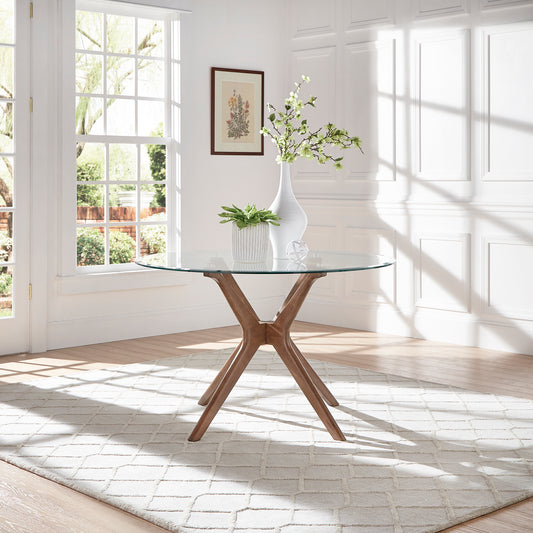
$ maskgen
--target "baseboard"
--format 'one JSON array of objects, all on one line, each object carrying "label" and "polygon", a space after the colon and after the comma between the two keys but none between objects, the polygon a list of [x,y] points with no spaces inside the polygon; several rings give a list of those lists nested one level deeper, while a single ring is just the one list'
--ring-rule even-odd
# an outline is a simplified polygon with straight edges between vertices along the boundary
[{"label": "baseboard", "polygon": [[[148,312],[142,311],[124,314],[117,316],[94,317],[52,322],[48,324],[48,349],[56,349],[137,338],[227,326],[237,324],[236,320],[227,303],[223,301],[207,305],[187,306]],[[280,295],[253,299],[253,305],[259,316],[271,316],[272,312],[279,304]]]},{"label": "baseboard", "polygon": [[304,307],[297,317],[301,320],[316,323],[390,334],[495,350],[533,355],[533,323],[509,319],[504,323],[493,322],[475,317],[467,313],[437,311],[429,309],[417,309],[413,312],[403,312],[398,307],[383,303],[355,304],[315,298],[309,298]]},{"label": "baseboard", "polygon": [[[359,304],[340,302],[325,299],[309,298],[298,315],[299,320],[316,323],[450,343],[496,350],[533,355],[533,324],[523,324],[510,320],[505,324],[478,319],[469,314],[437,311],[428,309],[417,310],[413,313],[402,312],[398,307],[382,303]],[[96,317],[48,323],[48,349],[53,349],[130,339],[134,330],[136,338],[233,325],[237,323],[226,302],[218,302],[207,305],[182,307],[149,312],[136,312],[113,317]],[[254,299],[254,307],[260,317],[270,317],[280,302],[280,295]]]}]

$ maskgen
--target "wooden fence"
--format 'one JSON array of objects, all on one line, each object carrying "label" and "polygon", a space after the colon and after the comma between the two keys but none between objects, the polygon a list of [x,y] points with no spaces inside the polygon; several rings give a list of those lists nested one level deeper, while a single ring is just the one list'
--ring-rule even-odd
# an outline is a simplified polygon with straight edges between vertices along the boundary
[{"label": "wooden fence", "polygon": [[[105,207],[97,207],[77,206],[77,223],[86,223],[103,222],[105,218]],[[115,222],[119,221],[128,222],[135,222],[136,218],[136,207],[109,207],[109,220]],[[155,214],[166,211],[164,207],[150,207],[141,209],[141,220],[145,219]]]},{"label": "wooden fence", "polygon": [[9,222],[9,216],[12,214],[7,212],[4,212],[0,213],[0,231],[8,231]]}]

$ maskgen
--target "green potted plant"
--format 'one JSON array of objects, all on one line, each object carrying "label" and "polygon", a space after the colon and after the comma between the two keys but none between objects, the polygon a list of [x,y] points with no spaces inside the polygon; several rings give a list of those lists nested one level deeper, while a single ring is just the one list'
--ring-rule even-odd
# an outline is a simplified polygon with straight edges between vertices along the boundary
[{"label": "green potted plant", "polygon": [[236,206],[222,206],[223,211],[217,215],[222,218],[220,224],[232,222],[232,249],[233,257],[236,262],[247,263],[260,263],[265,261],[268,250],[268,242],[269,236],[268,229],[269,225],[279,225],[280,217],[268,209],[257,209],[255,204],[249,204],[243,209]]},{"label": "green potted plant", "polygon": [[260,131],[265,137],[269,137],[278,149],[277,161],[281,164],[279,189],[275,199],[269,209],[284,218],[279,228],[270,227],[270,238],[272,243],[274,258],[286,259],[287,246],[290,242],[301,240],[307,225],[307,216],[297,201],[292,190],[290,175],[290,165],[299,157],[316,160],[321,164],[331,162],[336,170],[342,169],[343,156],[337,156],[330,150],[334,148],[343,150],[354,148],[361,150],[361,141],[359,137],[351,136],[347,130],[339,128],[330,122],[317,129],[311,128],[307,119],[301,115],[306,108],[315,107],[317,97],[311,96],[305,101],[300,98],[301,85],[310,81],[309,77],[302,75],[302,81],[295,83],[296,87],[285,100],[282,108],[276,109],[272,104],[267,104],[269,127],[265,126]]}]

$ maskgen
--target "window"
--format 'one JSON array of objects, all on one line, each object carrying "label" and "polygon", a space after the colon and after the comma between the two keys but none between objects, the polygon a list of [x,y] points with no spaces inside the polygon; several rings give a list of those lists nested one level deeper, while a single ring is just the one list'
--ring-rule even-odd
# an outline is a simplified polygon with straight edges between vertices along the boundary
[{"label": "window", "polygon": [[172,109],[178,105],[176,94],[179,61],[177,57],[179,24],[176,15],[157,9],[94,0],[77,2],[75,17],[75,93],[76,231],[77,235],[76,264],[79,269],[100,270],[122,269],[133,262],[135,257],[164,251],[175,246],[170,228],[175,225],[175,169],[177,114]]}]

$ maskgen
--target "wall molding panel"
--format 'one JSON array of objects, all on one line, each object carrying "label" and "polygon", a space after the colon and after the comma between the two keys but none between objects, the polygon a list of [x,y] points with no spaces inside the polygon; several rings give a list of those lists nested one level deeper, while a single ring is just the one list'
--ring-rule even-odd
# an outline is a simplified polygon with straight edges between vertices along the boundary
[{"label": "wall molding panel", "polygon": [[336,9],[335,2],[325,2],[322,0],[292,0],[289,3],[290,17],[290,32],[293,39],[297,39],[329,35],[334,35],[336,31]]},{"label": "wall molding panel", "polygon": [[[373,180],[394,181],[396,177],[396,83],[395,75],[396,69],[396,51],[394,39],[385,39],[378,41],[371,41],[349,44],[345,46],[344,61],[344,85],[346,126],[349,131],[355,131],[364,141],[365,157],[361,157],[358,152],[348,153],[343,163],[346,169],[344,181],[366,181]],[[377,94],[368,90],[369,86],[376,88]],[[368,95],[366,99],[361,96],[355,98],[351,95]],[[365,75],[361,76],[362,71]]]},{"label": "wall molding panel", "polygon": [[449,32],[435,32],[419,34],[414,38],[413,49],[415,50],[414,67],[413,95],[414,150],[413,162],[415,170],[415,176],[421,179],[442,181],[470,179],[470,95],[469,68],[470,34],[468,30],[455,31]]},{"label": "wall molding panel", "polygon": [[[368,271],[364,271],[347,274],[345,280],[345,291],[344,296],[358,302],[366,302],[373,301],[390,304],[396,302],[396,266]],[[344,230],[345,240],[344,249],[357,251],[363,253],[382,255],[386,257],[396,258],[396,235],[393,230],[381,228],[353,228],[349,227]]]},{"label": "wall molding panel", "polygon": [[393,24],[394,20],[394,6],[392,0],[373,0],[371,3],[366,0],[346,0],[344,12],[346,24],[345,31],[359,30],[363,28]]},{"label": "wall molding panel", "polygon": [[415,269],[416,273],[415,278],[416,306],[448,311],[462,312],[466,313],[470,311],[470,274],[471,270],[470,257],[470,234],[429,234],[418,235],[415,239],[417,245],[418,255]]},{"label": "wall molding panel", "polygon": [[[310,127],[326,123],[336,116],[337,87],[336,80],[337,64],[337,47],[327,46],[296,51],[292,52],[291,69],[291,79],[295,81],[301,80],[301,75],[308,75],[311,80],[311,89],[306,83],[302,88],[303,99],[311,95],[317,96],[318,100],[317,107],[310,122]],[[334,171],[330,165],[317,165],[315,161],[308,161],[301,158],[292,165],[293,170],[292,178],[299,182],[312,182],[328,180],[332,188],[335,180]]]},{"label": "wall molding panel", "polygon": [[495,236],[488,235],[483,238],[483,263],[484,277],[483,311],[486,317],[496,321],[506,322],[510,318],[533,321],[533,280],[530,275],[533,270],[533,242],[520,239],[513,236]]},{"label": "wall molding panel", "polygon": [[532,4],[531,3],[531,0],[480,0],[481,9],[501,8]]},{"label": "wall molding panel", "polygon": [[469,12],[469,0],[417,0],[413,2],[413,17],[418,18],[439,17],[452,15],[465,14]]},{"label": "wall molding panel", "polygon": [[[530,54],[533,47],[533,22],[528,23],[508,24],[485,29],[482,33],[483,63],[483,117],[482,176],[484,180],[510,182],[533,181],[533,152],[531,148],[533,141],[533,102],[531,98],[533,91],[533,69],[523,67],[519,59],[524,54]],[[506,83],[512,79],[512,84]]]}]

